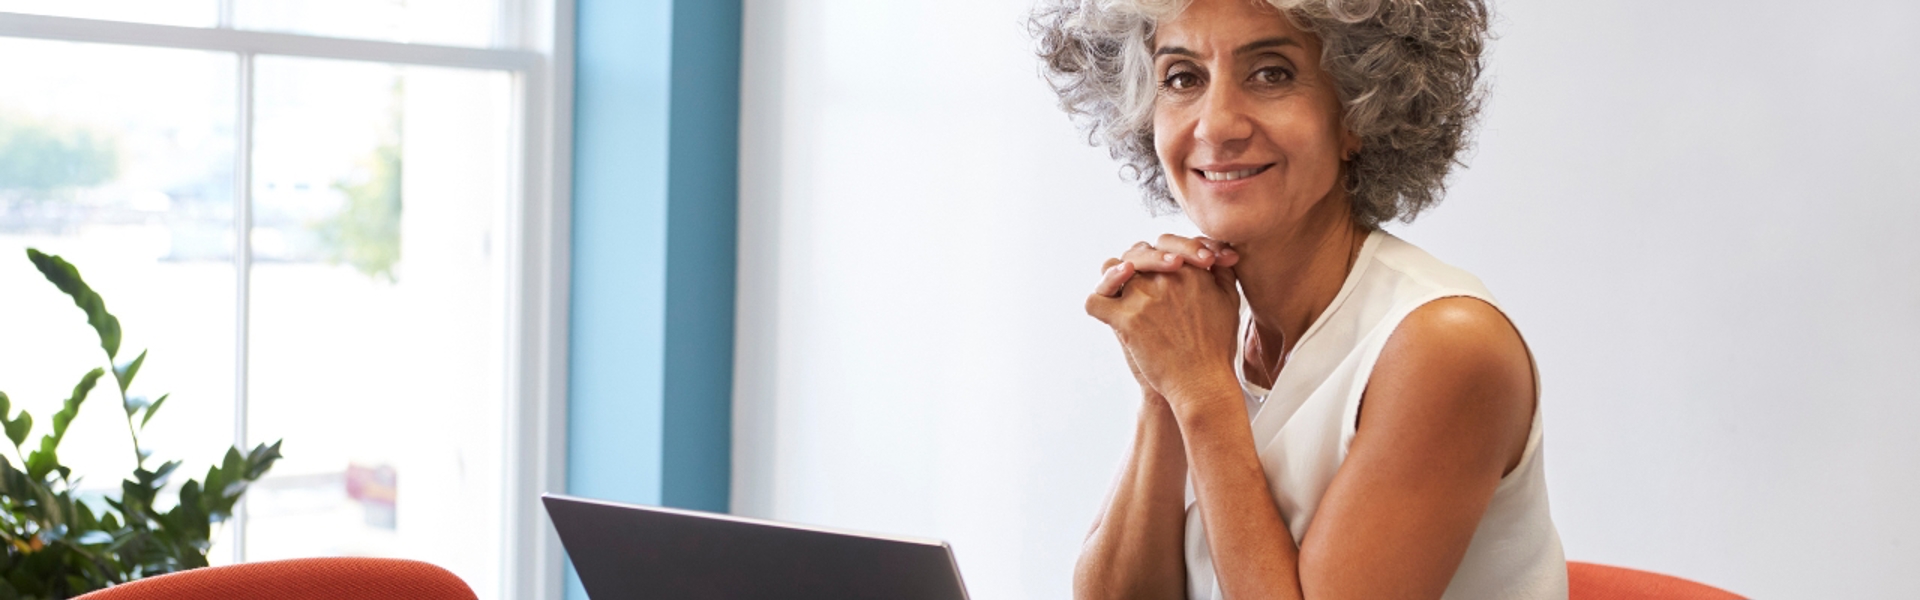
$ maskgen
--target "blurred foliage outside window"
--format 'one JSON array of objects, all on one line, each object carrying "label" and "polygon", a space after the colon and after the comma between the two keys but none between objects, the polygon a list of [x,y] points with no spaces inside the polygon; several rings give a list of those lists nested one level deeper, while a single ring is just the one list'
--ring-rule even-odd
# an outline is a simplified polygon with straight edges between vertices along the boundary
[{"label": "blurred foliage outside window", "polygon": [[314,223],[313,228],[320,235],[330,262],[349,264],[364,275],[392,283],[397,281],[394,268],[400,257],[401,169],[400,147],[398,143],[382,143],[366,162],[370,177],[360,182],[337,181],[332,187],[346,196],[345,204],[338,213]]},{"label": "blurred foliage outside window", "polygon": [[337,213],[313,223],[311,227],[320,237],[328,260],[334,264],[347,263],[366,276],[397,283],[395,268],[400,259],[402,158],[399,134],[402,119],[400,106],[404,87],[397,81],[392,88],[393,101],[387,137],[361,162],[367,176],[361,181],[342,179],[334,182],[331,188],[345,195],[345,203]]},{"label": "blurred foliage outside window", "polygon": [[117,139],[111,134],[54,120],[28,117],[17,113],[0,111],[0,198],[39,201],[67,196],[75,189],[103,184],[116,178],[121,168]]}]

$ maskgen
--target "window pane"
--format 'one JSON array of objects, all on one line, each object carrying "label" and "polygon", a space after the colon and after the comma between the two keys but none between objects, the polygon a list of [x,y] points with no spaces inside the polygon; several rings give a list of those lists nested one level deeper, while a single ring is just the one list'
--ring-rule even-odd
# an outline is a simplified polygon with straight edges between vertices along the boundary
[{"label": "window pane", "polygon": [[263,57],[256,63],[256,97],[249,433],[255,440],[285,439],[285,460],[249,502],[248,560],[320,555],[399,556],[431,561],[457,572],[484,597],[495,596],[500,558],[504,376],[505,210],[510,190],[510,78],[503,73],[398,67],[380,64]]},{"label": "window pane", "polygon": [[500,0],[413,0],[405,2],[390,0],[233,0],[235,24],[240,28],[280,32],[430,44],[484,47],[493,45]]},{"label": "window pane", "polygon": [[0,12],[9,12],[197,27],[211,27],[216,25],[218,20],[219,0],[0,0]]},{"label": "window pane", "polygon": [[[60,402],[85,372],[107,361],[82,313],[33,268],[23,253],[28,246],[63,256],[76,266],[122,324],[121,361],[151,351],[129,393],[151,397],[172,394],[141,439],[157,460],[186,459],[182,473],[202,474],[231,445],[235,347],[235,272],[232,264],[235,89],[236,58],[227,54],[0,38],[0,142],[0,314],[0,389],[33,414],[38,431],[45,432]],[[134,457],[116,388],[103,382],[83,407],[60,448],[60,457],[83,477],[83,490],[112,491],[132,470]]]}]

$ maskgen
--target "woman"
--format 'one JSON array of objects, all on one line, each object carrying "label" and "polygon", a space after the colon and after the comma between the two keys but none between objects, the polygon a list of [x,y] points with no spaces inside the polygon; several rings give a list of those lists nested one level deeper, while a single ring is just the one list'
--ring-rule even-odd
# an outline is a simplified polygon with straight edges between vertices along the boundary
[{"label": "woman", "polygon": [[1176,205],[1206,237],[1163,236],[1108,262],[1086,310],[1115,330],[1144,395],[1129,461],[1085,545],[1073,581],[1079,598],[1566,598],[1566,566],[1545,497],[1536,373],[1524,341],[1477,279],[1378,229],[1381,222],[1411,218],[1437,201],[1478,106],[1477,78],[1488,16],[1481,0],[1051,0],[1033,17],[1051,82],[1068,110],[1138,176],[1150,200]]}]

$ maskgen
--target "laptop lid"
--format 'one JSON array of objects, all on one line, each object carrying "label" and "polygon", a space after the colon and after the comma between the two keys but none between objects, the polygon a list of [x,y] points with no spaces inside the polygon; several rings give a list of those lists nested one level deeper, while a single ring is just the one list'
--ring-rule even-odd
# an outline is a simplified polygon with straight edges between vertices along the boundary
[{"label": "laptop lid", "polygon": [[595,600],[655,598],[750,600],[773,599],[887,599],[964,600],[968,599],[949,545],[939,541],[845,532],[712,513],[617,503],[546,494],[541,498],[588,595]]}]

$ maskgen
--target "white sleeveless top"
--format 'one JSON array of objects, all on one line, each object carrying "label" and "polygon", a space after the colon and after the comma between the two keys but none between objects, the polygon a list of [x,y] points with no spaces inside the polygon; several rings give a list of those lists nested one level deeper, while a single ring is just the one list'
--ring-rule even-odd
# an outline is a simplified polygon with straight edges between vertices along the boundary
[{"label": "white sleeveless top", "polygon": [[[1376,230],[1365,240],[1350,274],[1332,303],[1299,340],[1270,392],[1240,379],[1246,392],[1253,436],[1272,496],[1297,545],[1306,536],[1319,502],[1345,458],[1355,433],[1360,402],[1378,357],[1399,323],[1416,308],[1436,299],[1465,295],[1499,307],[1478,279],[1389,234]],[[1561,544],[1549,514],[1542,454],[1542,421],[1537,403],[1525,450],[1519,464],[1502,479],[1443,598],[1447,600],[1565,600],[1568,595],[1567,571]],[[1185,534],[1185,553],[1190,600],[1223,600],[1189,481]],[[1242,351],[1249,313],[1243,313]],[[1245,361],[1236,355],[1236,373]]]}]

